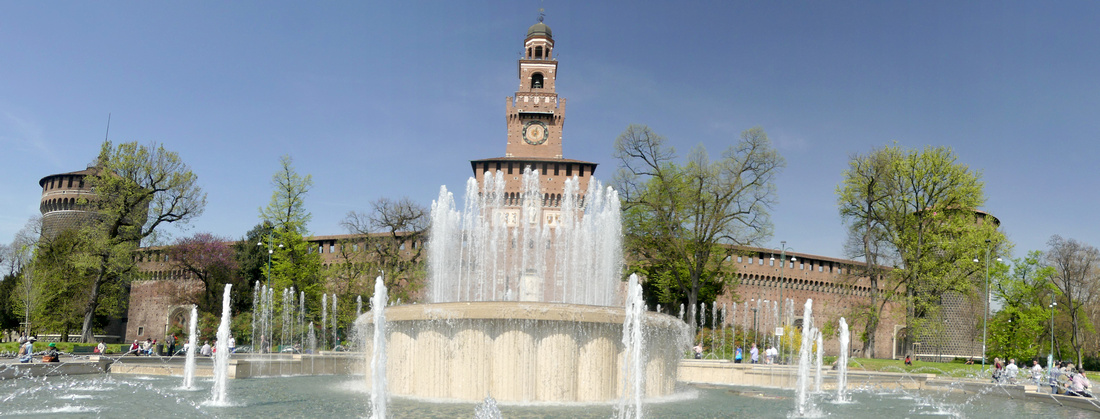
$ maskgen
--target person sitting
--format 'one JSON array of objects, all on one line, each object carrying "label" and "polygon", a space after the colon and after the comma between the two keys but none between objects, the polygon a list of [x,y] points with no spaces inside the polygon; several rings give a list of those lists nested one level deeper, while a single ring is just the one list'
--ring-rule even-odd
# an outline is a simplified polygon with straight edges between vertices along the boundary
[{"label": "person sitting", "polygon": [[1073,372],[1069,382],[1069,390],[1067,394],[1076,396],[1087,397],[1091,397],[1091,393],[1090,390],[1091,384],[1085,375],[1083,369],[1078,369],[1074,374]]},{"label": "person sitting", "polygon": [[700,359],[702,358],[703,350],[701,343],[695,345],[693,349],[695,358],[696,359]]},{"label": "person sitting", "polygon": [[18,354],[18,359],[20,363],[27,363],[31,362],[33,355],[33,344],[36,340],[34,336],[27,338],[25,342],[21,345]]},{"label": "person sitting", "polygon": [[973,365],[974,363],[973,357],[970,357],[965,363],[965,365]]},{"label": "person sitting", "polygon": [[905,365],[908,366],[912,366],[912,363],[910,355],[906,355],[904,362]]},{"label": "person sitting", "polygon": [[60,354],[56,347],[56,343],[52,342],[48,344],[48,349],[47,353],[43,357],[41,362],[59,362],[59,356]]}]

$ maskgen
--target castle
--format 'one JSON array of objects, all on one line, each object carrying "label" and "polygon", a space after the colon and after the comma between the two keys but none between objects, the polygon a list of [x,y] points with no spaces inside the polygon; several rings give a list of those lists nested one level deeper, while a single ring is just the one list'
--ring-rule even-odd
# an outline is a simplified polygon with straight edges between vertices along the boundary
[{"label": "castle", "polygon": [[[560,192],[566,179],[576,177],[581,183],[579,190],[585,191],[597,167],[596,163],[564,158],[563,146],[566,100],[558,96],[555,88],[558,62],[554,57],[555,47],[551,29],[541,19],[526,32],[523,57],[518,60],[519,88],[513,97],[507,98],[505,111],[507,132],[504,156],[470,161],[473,175],[482,183],[489,173],[504,173],[505,213],[514,222],[522,216],[520,204],[524,188],[522,176],[525,169],[538,170],[542,197],[537,219],[551,222],[558,217],[563,198]],[[818,324],[852,314],[870,299],[869,281],[851,272],[861,262],[778,249],[744,247],[736,249],[737,284],[736,295],[726,292],[714,307],[725,307],[722,323],[768,331],[778,327],[777,320],[789,316],[779,312],[779,298],[794,300],[793,321],[798,325],[802,301],[813,299]],[[202,284],[183,270],[174,268],[163,247],[139,249],[138,263],[146,278],[131,283],[129,311],[105,337],[118,341],[163,339],[171,326],[185,324],[190,307],[182,296],[201,291]],[[93,168],[81,171],[45,176],[40,182],[42,193],[43,234],[55,235],[58,231],[94,221],[94,213],[78,204],[80,198],[94,197],[83,181]],[[980,356],[980,346],[976,347],[973,314],[960,309],[948,313],[952,321],[950,342],[941,342],[939,348],[925,347],[917,351],[954,356]],[[899,304],[887,303],[876,338],[876,351],[879,357],[902,357],[900,339],[905,332],[904,308]],[[354,235],[322,235],[308,239],[325,264],[338,263],[337,256],[341,246],[354,241]],[[851,318],[853,326],[852,348],[863,347],[858,331],[863,323]],[[411,242],[401,248],[410,253],[420,246],[420,242]],[[835,352],[835,340],[826,346],[828,352]],[[735,302],[741,309],[731,310]],[[708,318],[716,313],[708,309]]]}]

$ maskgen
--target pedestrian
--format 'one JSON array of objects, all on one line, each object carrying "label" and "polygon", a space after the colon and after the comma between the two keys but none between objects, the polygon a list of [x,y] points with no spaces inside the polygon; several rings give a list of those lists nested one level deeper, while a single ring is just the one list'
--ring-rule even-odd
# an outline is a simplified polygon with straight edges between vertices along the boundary
[{"label": "pedestrian", "polygon": [[696,344],[693,348],[695,359],[700,359],[702,358],[703,348],[701,344],[701,343]]},{"label": "pedestrian", "polygon": [[204,343],[200,350],[200,355],[203,356],[208,357],[213,355],[212,350],[209,341],[204,341]]},{"label": "pedestrian", "polygon": [[742,349],[741,347],[737,347],[735,351],[735,355],[734,362],[737,363],[742,363],[743,355]]},{"label": "pedestrian", "polygon": [[753,364],[757,364],[759,361],[759,351],[757,348],[756,342],[751,345],[750,352],[750,362]]},{"label": "pedestrian", "polygon": [[1008,364],[1005,368],[1005,377],[1009,384],[1016,384],[1018,372],[1018,368],[1015,362],[1015,359],[1010,359]]},{"label": "pedestrian", "polygon": [[1032,379],[1037,386],[1041,384],[1042,378],[1043,369],[1039,364],[1038,360],[1033,360],[1033,365],[1031,368],[1031,373]]},{"label": "pedestrian", "polygon": [[235,353],[236,347],[235,338],[231,335],[228,339],[228,353],[231,354]]},{"label": "pedestrian", "polygon": [[167,341],[168,343],[168,355],[170,356],[174,356],[175,352],[176,342],[176,337],[173,333],[173,335],[170,335]]}]

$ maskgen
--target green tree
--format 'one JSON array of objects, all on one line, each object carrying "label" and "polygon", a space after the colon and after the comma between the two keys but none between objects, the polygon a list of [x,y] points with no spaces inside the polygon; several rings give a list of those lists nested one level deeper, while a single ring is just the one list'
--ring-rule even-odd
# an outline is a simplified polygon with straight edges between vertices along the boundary
[{"label": "green tree", "polygon": [[705,149],[699,145],[688,155],[686,163],[677,165],[675,150],[665,144],[667,140],[643,125],[630,125],[615,141],[615,156],[621,163],[615,182],[623,203],[626,251],[634,255],[637,269],[663,270],[668,284],[675,286],[687,308],[686,316],[692,319],[702,289],[711,281],[727,281],[734,276],[730,262],[730,245],[757,245],[771,234],[770,210],[775,201],[774,179],[785,165],[784,159],[779,155],[762,129],[754,128],[743,132],[739,142],[727,149],[718,161],[711,161]]},{"label": "green tree", "polygon": [[[67,342],[69,333],[80,327],[80,320],[83,314],[86,293],[94,276],[91,268],[93,260],[89,259],[86,246],[78,229],[62,230],[56,237],[42,240],[34,262],[35,281],[30,285],[37,289],[39,303],[32,312],[33,321],[40,329],[54,331],[60,333],[62,342]],[[104,290],[103,295],[115,296],[121,289]]]},{"label": "green tree", "polygon": [[159,145],[142,146],[134,142],[115,145],[106,140],[102,145],[95,172],[87,176],[86,181],[96,193],[93,203],[82,199],[81,204],[90,204],[97,212],[98,222],[82,228],[83,240],[87,243],[89,255],[94,258],[94,278],[87,291],[82,328],[82,340],[86,343],[93,340],[93,319],[97,312],[117,313],[125,308],[116,304],[100,307],[101,302],[111,302],[112,298],[104,298],[104,291],[122,288],[133,272],[135,265],[133,254],[142,240],[150,238],[165,224],[178,223],[185,224],[202,213],[206,202],[206,196],[197,184],[197,177],[175,152],[170,151]]},{"label": "green tree", "polygon": [[307,309],[312,313],[320,313],[320,298],[324,291],[322,261],[320,255],[305,238],[310,215],[305,209],[304,199],[312,185],[311,175],[300,176],[293,167],[291,156],[283,156],[280,161],[280,168],[272,177],[273,194],[269,205],[261,210],[261,216],[266,224],[271,225],[270,235],[263,242],[270,240],[271,260],[270,269],[264,267],[264,276],[270,279],[268,286],[279,291],[293,286],[295,290],[305,292]]},{"label": "green tree", "polygon": [[[952,151],[945,147],[929,147],[922,150],[904,150],[896,145],[853,158],[838,191],[841,213],[859,244],[853,254],[862,256],[868,265],[863,270],[886,289],[882,295],[905,302],[907,329],[911,331],[934,331],[942,322],[941,302],[946,293],[954,292],[974,298],[979,289],[978,273],[985,265],[966,262],[979,258],[984,260],[987,247],[993,256],[1006,252],[1010,246],[991,218],[975,212],[985,201],[980,175],[959,162]],[[868,314],[868,332],[876,329],[883,306],[889,299],[883,298]],[[889,261],[894,267],[888,273],[873,266]],[[904,345],[910,351],[914,334],[908,333]]]},{"label": "green tree", "polygon": [[1059,308],[1069,315],[1070,329],[1070,344],[1076,356],[1076,365],[1081,365],[1083,360],[1083,349],[1086,341],[1084,333],[1093,331],[1093,326],[1086,312],[1086,308],[1096,303],[1100,292],[1100,251],[1088,244],[1054,235],[1048,242],[1050,248],[1046,254],[1046,264],[1054,270],[1052,278],[1053,284],[1060,292]]},{"label": "green tree", "polygon": [[853,309],[853,320],[865,323],[862,334],[863,348],[861,352],[872,358],[876,357],[876,336],[885,304],[892,300],[896,300],[897,284],[890,288],[883,287],[886,270],[882,265],[890,256],[891,247],[888,238],[886,204],[897,188],[891,182],[895,179],[890,175],[897,149],[876,149],[865,155],[856,155],[850,158],[848,170],[843,173],[843,183],[837,188],[838,202],[841,217],[847,225],[849,238],[844,251],[851,259],[862,259],[865,264],[853,266],[849,280],[863,277],[868,278],[869,300],[867,304],[858,304]]},{"label": "green tree", "polygon": [[303,177],[297,173],[292,164],[294,160],[288,155],[283,155],[280,160],[280,168],[272,177],[272,184],[273,190],[271,200],[268,206],[260,209],[261,218],[272,225],[277,230],[293,230],[303,234],[307,233],[307,225],[312,216],[305,208],[305,197],[313,185],[312,176],[308,174]]},{"label": "green tree", "polygon": [[999,263],[991,265],[991,292],[995,301],[1000,302],[1002,307],[991,319],[989,324],[991,348],[992,353],[1002,354],[1007,358],[1025,359],[1037,357],[1047,348],[1051,331],[1049,327],[1050,313],[1047,305],[1056,290],[1051,281],[1055,270],[1041,264],[1043,254],[1039,251],[1031,251],[1025,257],[1012,259],[1011,265]]}]

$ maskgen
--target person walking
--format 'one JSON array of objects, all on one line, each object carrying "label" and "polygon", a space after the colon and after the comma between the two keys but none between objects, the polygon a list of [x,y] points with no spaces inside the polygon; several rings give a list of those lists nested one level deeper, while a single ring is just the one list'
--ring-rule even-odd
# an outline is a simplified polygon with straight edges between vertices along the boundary
[{"label": "person walking", "polygon": [[1010,359],[1008,364],[1005,368],[1005,377],[1009,384],[1016,384],[1017,380],[1018,370],[1019,370],[1016,364],[1015,359]]},{"label": "person walking", "polygon": [[737,363],[742,363],[743,355],[742,349],[741,347],[737,347],[735,351],[735,355],[734,362]]},{"label": "person walking", "polygon": [[750,362],[753,364],[757,364],[759,361],[759,351],[757,347],[756,343],[753,343],[750,349]]}]

